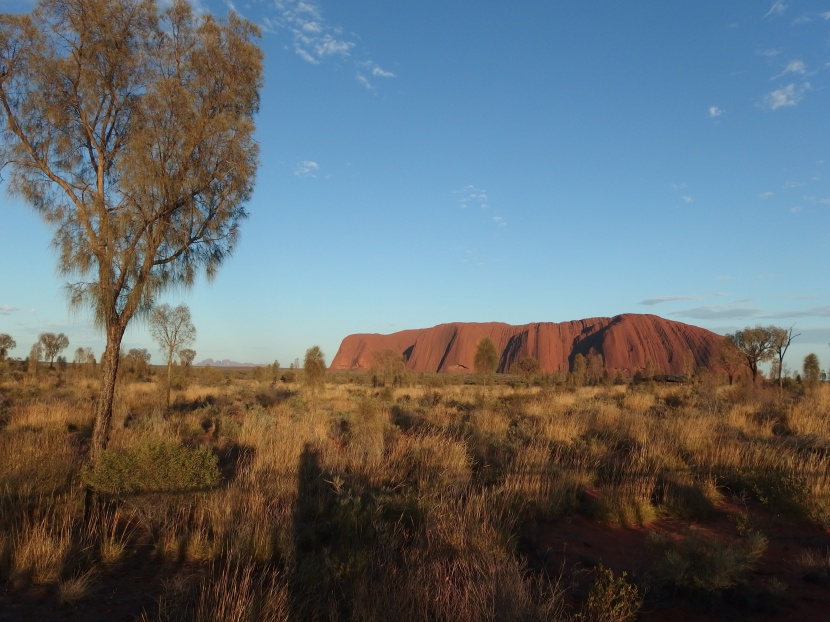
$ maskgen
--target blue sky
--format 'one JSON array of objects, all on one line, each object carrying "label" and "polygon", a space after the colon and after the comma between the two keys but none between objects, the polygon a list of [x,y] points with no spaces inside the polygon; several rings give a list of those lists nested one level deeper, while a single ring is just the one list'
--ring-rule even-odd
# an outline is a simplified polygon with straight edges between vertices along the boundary
[{"label": "blue sky", "polygon": [[[724,333],[755,324],[793,325],[799,333],[786,363],[799,370],[804,354],[813,352],[830,368],[830,294],[826,269],[830,253],[830,6],[818,1],[574,2],[411,1],[201,0],[200,9],[224,16],[230,6],[262,27],[266,82],[257,123],[262,162],[239,245],[214,282],[166,294],[166,302],[189,304],[198,333],[196,357],[286,364],[318,344],[330,362],[344,336],[359,332],[385,333],[455,321],[560,321],[625,313],[651,313]],[[50,230],[30,209],[0,189],[3,259],[0,265],[0,332],[11,333],[19,345],[12,355],[25,356],[41,330],[66,332],[71,348],[90,346],[100,355],[104,342],[85,315],[71,315],[56,269]],[[128,330],[123,347],[147,347],[158,364],[162,358],[143,325]],[[29,10],[31,1],[0,0],[0,11]]]}]

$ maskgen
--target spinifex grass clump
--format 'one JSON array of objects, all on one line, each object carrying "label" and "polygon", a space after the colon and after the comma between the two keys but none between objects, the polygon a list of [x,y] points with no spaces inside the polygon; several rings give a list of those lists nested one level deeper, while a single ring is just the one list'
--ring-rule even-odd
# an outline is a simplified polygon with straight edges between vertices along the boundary
[{"label": "spinifex grass clump", "polygon": [[220,477],[217,457],[208,447],[201,445],[192,448],[176,442],[143,442],[131,448],[125,449],[105,450],[96,464],[84,471],[84,480],[99,492],[116,495],[150,492],[175,492],[210,489],[218,484]]},{"label": "spinifex grass clump", "polygon": [[726,543],[704,536],[696,531],[679,539],[668,536],[654,536],[651,541],[658,551],[658,558],[653,570],[653,581],[657,586],[678,591],[685,594],[708,599],[718,597],[728,590],[745,586],[749,580],[748,573],[755,568],[766,550],[767,540],[763,535],[755,531],[750,531],[738,542]]}]

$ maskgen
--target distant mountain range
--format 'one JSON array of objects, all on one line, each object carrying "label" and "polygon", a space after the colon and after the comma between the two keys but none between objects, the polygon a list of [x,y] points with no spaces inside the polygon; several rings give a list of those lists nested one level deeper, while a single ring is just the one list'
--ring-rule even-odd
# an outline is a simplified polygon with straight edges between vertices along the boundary
[{"label": "distant mountain range", "polygon": [[247,363],[241,363],[227,359],[219,360],[218,361],[211,358],[208,358],[200,362],[194,363],[194,366],[207,367],[239,368],[261,367],[261,364]]}]

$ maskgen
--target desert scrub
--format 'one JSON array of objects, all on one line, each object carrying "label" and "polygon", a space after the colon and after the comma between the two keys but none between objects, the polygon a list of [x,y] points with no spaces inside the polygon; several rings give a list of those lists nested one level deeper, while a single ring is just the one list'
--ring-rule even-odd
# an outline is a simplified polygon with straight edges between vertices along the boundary
[{"label": "desert scrub", "polygon": [[651,535],[651,544],[660,552],[652,572],[653,583],[658,587],[697,597],[710,598],[718,597],[728,590],[744,586],[748,583],[748,573],[755,568],[766,550],[767,544],[766,537],[756,531],[750,530],[739,542],[725,543],[710,539],[696,532],[680,539],[658,534]]},{"label": "desert scrub", "polygon": [[624,622],[633,621],[642,604],[643,600],[640,590],[636,585],[629,582],[625,570],[618,576],[610,569],[600,565],[596,570],[596,578],[591,587],[586,601],[581,611],[575,619],[579,622]]},{"label": "desert scrub", "polygon": [[187,447],[176,442],[144,442],[128,449],[104,450],[97,464],[83,470],[83,476],[86,483],[99,492],[116,495],[150,492],[175,492],[215,488],[220,479],[217,456],[206,446]]}]

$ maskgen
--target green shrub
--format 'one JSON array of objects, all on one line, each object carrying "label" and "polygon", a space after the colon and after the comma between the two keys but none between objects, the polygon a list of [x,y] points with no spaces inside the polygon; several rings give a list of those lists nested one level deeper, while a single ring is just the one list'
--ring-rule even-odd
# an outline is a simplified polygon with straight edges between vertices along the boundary
[{"label": "green shrub", "polygon": [[634,620],[643,600],[638,587],[626,580],[627,573],[623,571],[618,577],[612,570],[600,565],[597,569],[597,577],[590,589],[587,600],[581,612],[577,617],[578,622],[623,622]]},{"label": "green shrub", "polygon": [[100,492],[116,495],[149,492],[165,492],[209,489],[217,485],[220,478],[217,456],[206,446],[187,447],[177,442],[143,442],[126,450],[105,450],[96,464],[84,471],[85,482]]}]

